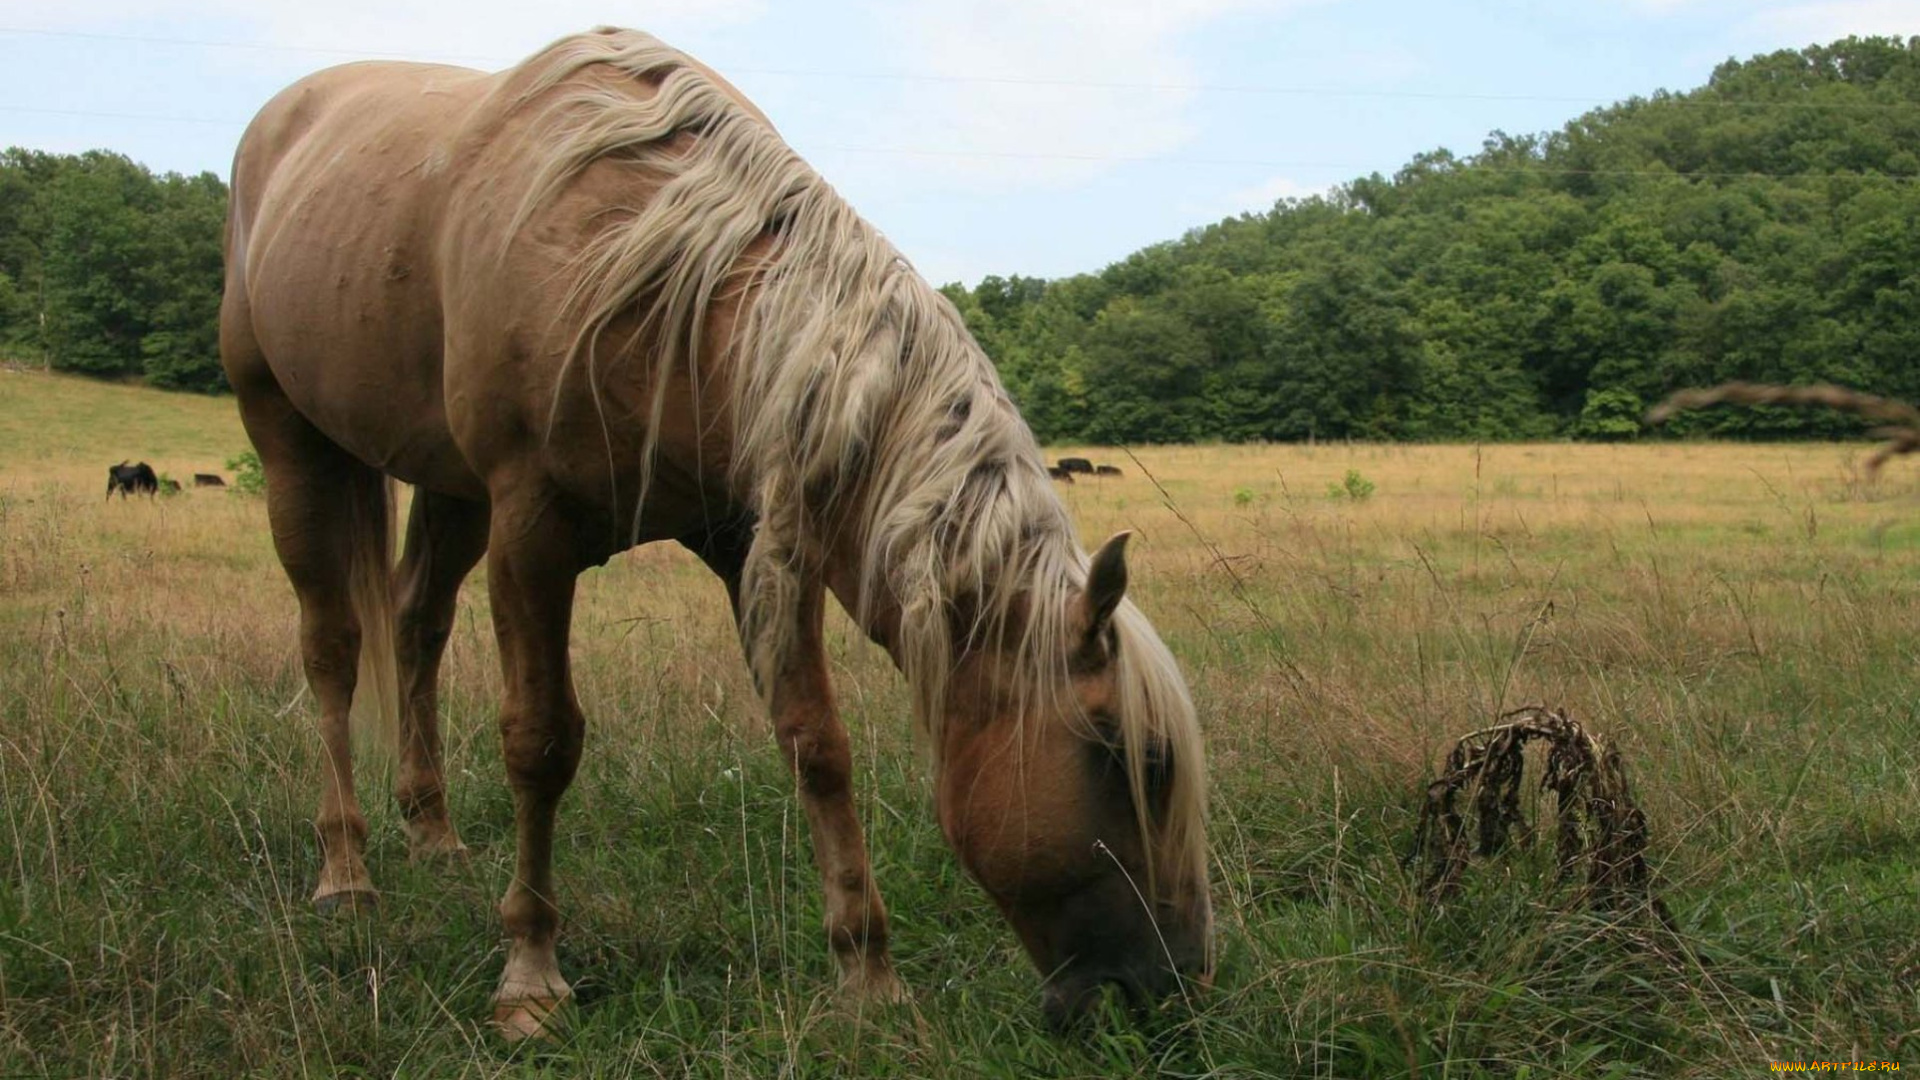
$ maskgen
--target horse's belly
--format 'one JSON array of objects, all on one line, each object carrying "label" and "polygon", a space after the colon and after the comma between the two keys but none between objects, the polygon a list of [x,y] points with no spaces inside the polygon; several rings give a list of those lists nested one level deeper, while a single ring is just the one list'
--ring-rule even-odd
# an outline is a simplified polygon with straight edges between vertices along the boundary
[{"label": "horse's belly", "polygon": [[269,333],[261,344],[276,382],[294,407],[330,439],[361,460],[403,480],[455,494],[477,495],[484,490],[457,448],[447,424],[438,358],[395,347],[397,343],[381,333],[319,332],[313,334]]},{"label": "horse's belly", "polygon": [[[361,460],[403,480],[456,494],[479,494],[484,490],[457,448],[447,423],[438,343],[422,340],[415,328],[424,323],[437,326],[437,318],[389,298],[345,299],[360,290],[341,284],[335,298],[316,288],[276,318],[258,320],[262,350],[278,386],[298,411],[335,442]],[[272,296],[255,299],[257,312],[263,300],[269,309],[275,306]]]}]

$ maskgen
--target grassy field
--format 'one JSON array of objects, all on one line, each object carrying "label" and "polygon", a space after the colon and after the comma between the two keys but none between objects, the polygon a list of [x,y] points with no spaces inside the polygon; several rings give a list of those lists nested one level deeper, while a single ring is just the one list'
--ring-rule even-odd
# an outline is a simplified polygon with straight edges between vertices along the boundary
[{"label": "grassy field", "polygon": [[[1906,462],[1872,486],[1858,474],[1861,446],[1220,447],[1090,452],[1127,475],[1062,489],[1087,538],[1136,529],[1135,595],[1187,667],[1210,741],[1214,888],[1224,950],[1218,987],[1198,1007],[1056,1040],[1039,1023],[1037,982],[1003,924],[942,846],[898,677],[836,617],[832,649],[881,886],[913,1007],[854,1016],[836,1006],[802,815],[747,683],[717,583],[677,551],[643,550],[583,576],[575,648],[590,745],[561,819],[562,962],[580,997],[553,1044],[507,1048],[482,1023],[503,952],[494,908],[511,866],[511,817],[491,720],[497,679],[483,587],[471,582],[447,659],[445,703],[454,812],[474,859],[453,872],[411,866],[382,779],[369,778],[370,866],[386,902],[375,918],[327,920],[310,912],[318,756],[295,649],[293,597],[272,557],[260,501],[216,492],[103,504],[105,466],[133,456],[177,477],[214,468],[245,445],[230,403],[0,371],[0,1076],[582,1075],[1113,1075],[1561,1077],[1765,1075],[1769,1060],[1920,1062],[1920,487]],[[1424,787],[1454,737],[1533,701],[1564,706],[1621,749],[1651,826],[1651,858],[1678,936],[1586,910],[1539,850],[1478,866],[1459,899],[1433,911],[1402,864]],[[1373,494],[1334,497],[1353,470]]]}]

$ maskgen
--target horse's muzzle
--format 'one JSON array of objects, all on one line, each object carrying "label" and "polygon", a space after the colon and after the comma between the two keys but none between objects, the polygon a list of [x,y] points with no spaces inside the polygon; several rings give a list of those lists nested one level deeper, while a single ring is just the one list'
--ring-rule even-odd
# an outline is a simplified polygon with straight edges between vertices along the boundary
[{"label": "horse's muzzle", "polygon": [[1049,979],[1043,989],[1042,1008],[1047,1027],[1057,1033],[1069,1033],[1098,1010],[1103,1000],[1114,999],[1137,1017],[1168,999],[1183,998],[1190,1003],[1212,987],[1214,973],[1210,966],[1195,965],[1192,969],[1178,972],[1163,963],[1144,968],[1100,972],[1068,970]]}]

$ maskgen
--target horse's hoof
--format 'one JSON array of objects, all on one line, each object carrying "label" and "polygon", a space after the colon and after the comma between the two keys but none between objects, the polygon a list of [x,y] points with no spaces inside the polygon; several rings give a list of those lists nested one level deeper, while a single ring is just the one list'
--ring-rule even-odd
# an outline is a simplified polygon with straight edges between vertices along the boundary
[{"label": "horse's hoof", "polygon": [[551,1041],[556,1038],[554,1018],[564,1001],[565,997],[538,997],[509,1002],[496,1002],[492,1022],[504,1040],[510,1043],[517,1043],[530,1039]]},{"label": "horse's hoof", "polygon": [[379,893],[370,887],[350,887],[328,891],[317,891],[312,901],[317,912],[324,916],[331,916],[341,912],[357,915],[374,913],[378,911],[380,899]]},{"label": "horse's hoof", "polygon": [[856,1006],[886,1006],[906,1004],[911,1001],[911,994],[889,965],[879,964],[860,968],[843,976],[838,994],[843,1002]]},{"label": "horse's hoof", "polygon": [[430,840],[416,840],[410,844],[409,857],[411,862],[418,864],[442,864],[465,865],[469,860],[469,849],[455,836],[450,835]]}]

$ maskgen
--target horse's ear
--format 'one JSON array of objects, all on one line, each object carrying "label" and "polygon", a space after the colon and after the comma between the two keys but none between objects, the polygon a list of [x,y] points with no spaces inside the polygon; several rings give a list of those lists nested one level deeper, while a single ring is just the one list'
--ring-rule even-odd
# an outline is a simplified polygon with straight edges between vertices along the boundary
[{"label": "horse's ear", "polygon": [[1090,562],[1086,586],[1081,598],[1081,622],[1084,639],[1095,639],[1103,633],[1114,611],[1124,596],[1128,581],[1128,573],[1125,560],[1125,550],[1132,533],[1123,530],[1108,539],[1097,551]]}]

